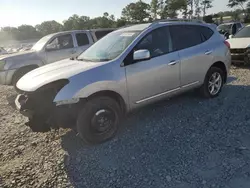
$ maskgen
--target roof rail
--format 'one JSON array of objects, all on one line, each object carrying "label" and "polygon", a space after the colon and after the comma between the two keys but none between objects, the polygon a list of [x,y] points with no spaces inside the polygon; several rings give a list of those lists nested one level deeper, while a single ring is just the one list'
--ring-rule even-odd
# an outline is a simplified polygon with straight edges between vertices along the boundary
[{"label": "roof rail", "polygon": [[129,27],[134,25],[136,24],[130,24],[122,26],[118,28],[117,29],[117,30]]},{"label": "roof rail", "polygon": [[172,18],[168,19],[162,19],[156,20],[151,24],[154,24],[162,22],[187,22],[202,23],[207,23],[203,21],[198,19],[182,19],[176,18],[170,19]]}]

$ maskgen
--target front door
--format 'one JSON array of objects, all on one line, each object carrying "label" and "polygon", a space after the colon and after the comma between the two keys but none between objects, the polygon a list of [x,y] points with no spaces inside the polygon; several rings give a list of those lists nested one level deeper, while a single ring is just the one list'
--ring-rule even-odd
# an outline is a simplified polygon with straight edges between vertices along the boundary
[{"label": "front door", "polygon": [[150,102],[157,100],[178,89],[180,85],[179,72],[180,66],[178,52],[172,52],[171,38],[169,32],[168,27],[162,27],[152,31],[148,34],[139,42],[131,53],[136,50],[145,49],[149,50],[151,55],[151,59],[138,62],[133,62],[126,66],[127,86],[129,95],[129,99],[131,104],[138,104]]},{"label": "front door", "polygon": [[62,35],[58,36],[51,40],[51,42],[47,44],[45,49],[46,53],[47,61],[49,63],[51,63],[68,58],[70,58],[74,56],[76,50],[74,47],[73,39],[71,34],[64,34],[66,35]]}]

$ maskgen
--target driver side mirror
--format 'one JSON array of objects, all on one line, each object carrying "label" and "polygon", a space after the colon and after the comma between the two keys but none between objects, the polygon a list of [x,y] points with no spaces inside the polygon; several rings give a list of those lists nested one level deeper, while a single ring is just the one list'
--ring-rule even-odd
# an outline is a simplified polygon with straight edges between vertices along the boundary
[{"label": "driver side mirror", "polygon": [[229,35],[229,39],[233,38],[233,35]]},{"label": "driver side mirror", "polygon": [[138,50],[134,52],[133,57],[133,59],[134,61],[147,60],[151,58],[149,50],[143,49],[142,50]]}]

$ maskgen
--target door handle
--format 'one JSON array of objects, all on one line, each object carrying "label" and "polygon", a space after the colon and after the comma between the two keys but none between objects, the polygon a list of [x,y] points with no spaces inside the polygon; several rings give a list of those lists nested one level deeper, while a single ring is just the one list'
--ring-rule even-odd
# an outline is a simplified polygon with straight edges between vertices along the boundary
[{"label": "door handle", "polygon": [[172,61],[167,65],[171,66],[175,65],[179,62],[174,60]]},{"label": "door handle", "polygon": [[213,52],[210,50],[209,50],[205,52],[205,55],[209,55]]}]

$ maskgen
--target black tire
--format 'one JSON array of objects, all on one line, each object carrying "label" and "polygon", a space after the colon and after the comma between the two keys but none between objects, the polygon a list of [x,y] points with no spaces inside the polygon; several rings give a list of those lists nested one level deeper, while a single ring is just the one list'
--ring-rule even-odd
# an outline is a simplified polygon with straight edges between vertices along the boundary
[{"label": "black tire", "polygon": [[[224,84],[225,80],[224,75],[225,75],[223,71],[223,70],[219,69],[221,68],[215,67],[211,67],[208,71],[205,78],[204,82],[201,88],[200,87],[200,92],[203,97],[208,98],[213,98],[217,97],[220,93]],[[221,85],[217,92],[214,94],[211,93],[209,89],[209,84],[210,78],[216,73],[220,74],[222,80],[221,81]]]},{"label": "black tire", "polygon": [[[86,102],[84,106],[80,111],[77,118],[77,131],[82,139],[87,143],[90,144],[99,144],[109,140],[114,137],[117,132],[119,123],[121,118],[121,109],[118,103],[113,99],[109,97],[96,97]],[[109,115],[110,117],[105,119],[111,119],[113,120],[108,122],[113,122],[110,127],[107,128],[107,130],[98,132],[97,129],[105,127],[107,125],[103,125],[99,126],[98,124],[98,128],[94,127],[95,123],[93,123],[94,119],[96,119],[100,116],[96,114],[100,113],[98,112],[102,112],[99,114]],[[106,122],[102,123],[105,124]]]},{"label": "black tire", "polygon": [[36,68],[32,68],[28,67],[30,68],[23,68],[19,70],[17,70],[17,71],[14,75],[12,80],[12,84],[14,87],[16,91],[16,92],[20,93],[21,92],[16,86],[17,83],[21,77],[22,77],[27,73]]}]

